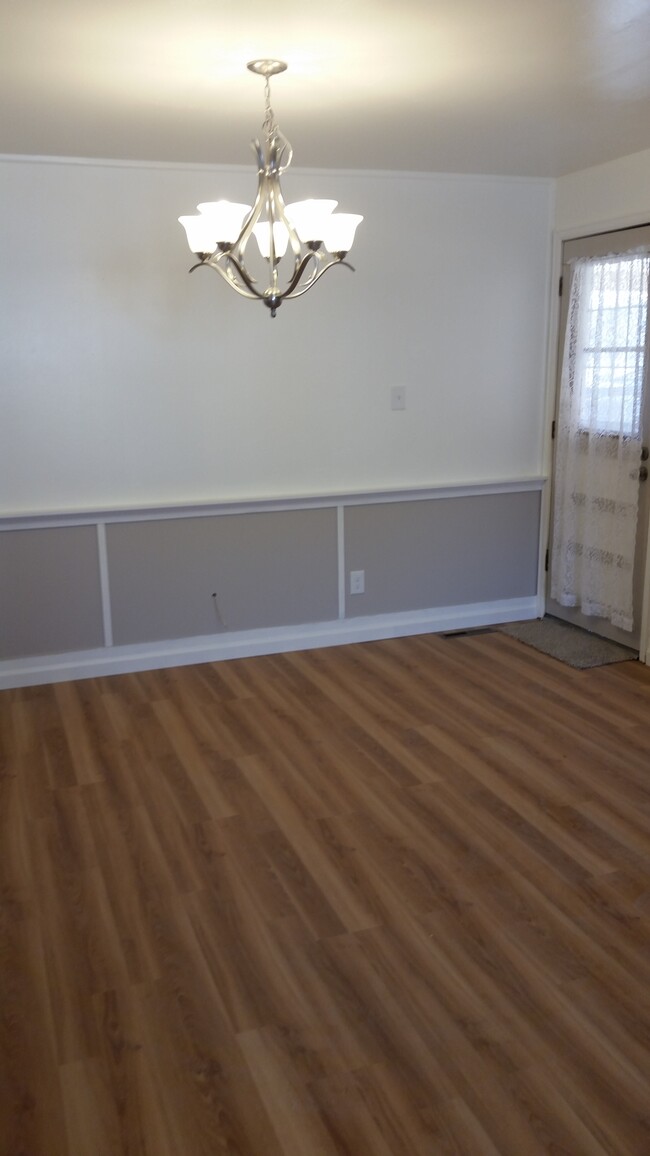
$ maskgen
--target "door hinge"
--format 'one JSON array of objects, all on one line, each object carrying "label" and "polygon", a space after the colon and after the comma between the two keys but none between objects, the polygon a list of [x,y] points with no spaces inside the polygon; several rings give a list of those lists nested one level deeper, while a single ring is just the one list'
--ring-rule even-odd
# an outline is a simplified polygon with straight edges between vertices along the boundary
[{"label": "door hinge", "polygon": [[551,435],[553,441],[555,439],[556,431],[556,422],[554,419],[552,422]]},{"label": "door hinge", "polygon": [[548,572],[549,566],[549,549],[546,550],[545,559],[545,572]]},{"label": "door hinge", "polygon": [[563,275],[561,275],[559,279],[558,291],[558,295],[562,297],[563,289]]}]

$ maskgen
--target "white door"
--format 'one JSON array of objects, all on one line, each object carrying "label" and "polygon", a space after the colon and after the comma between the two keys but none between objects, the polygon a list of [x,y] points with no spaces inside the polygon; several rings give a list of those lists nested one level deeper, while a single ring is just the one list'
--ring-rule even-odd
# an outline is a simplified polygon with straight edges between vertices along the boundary
[{"label": "white door", "polygon": [[555,422],[552,513],[546,612],[638,650],[645,583],[645,562],[650,508],[646,461],[650,439],[650,403],[648,399],[648,286],[650,282],[650,225],[564,243],[558,391]]}]

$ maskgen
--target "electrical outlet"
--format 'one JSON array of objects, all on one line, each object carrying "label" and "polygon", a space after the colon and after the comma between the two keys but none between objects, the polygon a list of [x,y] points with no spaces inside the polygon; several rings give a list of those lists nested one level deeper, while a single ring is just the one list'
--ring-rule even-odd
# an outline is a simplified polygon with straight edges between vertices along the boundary
[{"label": "electrical outlet", "polygon": [[365,592],[365,570],[350,571],[350,595],[361,594]]},{"label": "electrical outlet", "polygon": [[391,409],[395,411],[401,410],[405,410],[406,406],[406,394],[405,387],[400,387],[396,386],[391,388],[390,395]]}]

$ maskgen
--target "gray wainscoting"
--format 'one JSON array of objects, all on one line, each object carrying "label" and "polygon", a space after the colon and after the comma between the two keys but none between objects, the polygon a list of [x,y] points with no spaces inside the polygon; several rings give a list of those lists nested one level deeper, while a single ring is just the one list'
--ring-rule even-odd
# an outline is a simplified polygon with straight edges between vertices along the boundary
[{"label": "gray wainscoting", "polygon": [[311,509],[112,524],[106,528],[114,643],[118,644],[204,635],[216,632],[324,621],[338,616],[337,518],[335,509]]},{"label": "gray wainscoting", "polygon": [[90,649],[103,645],[104,637],[96,527],[92,525],[5,531],[0,536],[0,659]]},{"label": "gray wainscoting", "polygon": [[[325,645],[334,632],[341,642],[365,629],[364,637],[388,636],[393,630],[441,628],[465,606],[467,622],[503,621],[512,609],[530,617],[536,610],[542,478],[522,481],[393,494],[355,495],[164,510],[113,511],[105,514],[44,516],[0,521],[0,683],[21,685],[21,678],[45,679],[61,655],[88,652],[81,664],[61,661],[59,677],[69,670],[101,672],[108,662],[144,661],[149,646],[152,661],[194,651],[190,640],[203,639],[201,654],[230,651],[241,645],[249,654],[276,645]],[[365,594],[349,595],[351,570],[364,570]]]},{"label": "gray wainscoting", "polygon": [[540,492],[530,491],[351,506],[345,511],[345,552],[347,572],[362,569],[365,573],[365,594],[350,596],[348,583],[346,591],[346,617],[509,599],[535,594],[537,586],[540,503]]}]

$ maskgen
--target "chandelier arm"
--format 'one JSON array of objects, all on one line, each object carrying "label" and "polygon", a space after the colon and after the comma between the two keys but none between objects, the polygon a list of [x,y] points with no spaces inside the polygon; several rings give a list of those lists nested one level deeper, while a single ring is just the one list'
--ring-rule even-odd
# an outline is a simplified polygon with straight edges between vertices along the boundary
[{"label": "chandelier arm", "polygon": [[[208,267],[221,273],[233,288],[237,288],[237,284],[229,269],[224,269],[221,263],[224,258],[228,258],[229,254],[222,252],[217,255],[213,254],[205,257],[198,262],[191,266],[188,272],[192,274],[197,268]],[[263,295],[257,292],[250,283],[253,278],[247,279],[244,275],[244,271],[237,265],[237,270],[245,282],[250,288],[253,295],[260,297]]]},{"label": "chandelier arm", "polygon": [[[231,253],[224,253],[225,260],[223,264],[219,263],[215,263],[212,267],[218,270],[227,282],[244,295],[247,295],[246,291],[255,298],[264,299],[264,293],[255,287],[255,279],[250,276],[244,265]],[[230,266],[233,266],[244,285],[246,290],[239,286]]]},{"label": "chandelier arm", "polygon": [[279,176],[274,175],[267,178],[268,191],[267,193],[269,213],[272,220],[282,222],[286,228],[290,245],[294,256],[294,276],[304,254],[304,247],[296,230],[286,213],[286,207],[282,192]]},{"label": "chandelier arm", "polygon": [[293,292],[299,284],[309,264],[314,262],[316,267],[304,286],[304,291],[313,284],[320,274],[318,267],[318,255],[310,251],[300,260],[297,258],[293,276],[283,291],[277,295],[282,299],[297,295]]},{"label": "chandelier arm", "polygon": [[[224,269],[222,265],[216,262],[207,261],[193,267],[196,268],[203,265],[219,273],[229,286],[235,290],[239,295],[252,300],[256,299],[263,300],[265,295],[260,292],[248,281],[244,277],[246,287],[241,286],[231,273],[229,269]],[[237,270],[241,273],[241,268]]]},{"label": "chandelier arm", "polygon": [[258,167],[258,174],[260,175],[264,172],[265,166],[263,150],[259,140],[257,139],[251,141],[251,148],[257,157]]},{"label": "chandelier arm", "polygon": [[[277,126],[274,140],[277,142],[276,151],[276,170],[279,177],[290,167],[293,156],[293,149],[288,139]],[[288,157],[284,163],[284,157],[288,152]]]},{"label": "chandelier arm", "polygon": [[[238,274],[246,286],[255,294],[262,296],[262,291],[256,288],[258,279],[249,273],[244,264],[230,253],[224,255],[224,261],[219,263],[219,266],[228,280],[236,284],[236,274]],[[234,266],[236,272],[230,267]]]},{"label": "chandelier arm", "polygon": [[349,263],[337,258],[332,258],[315,271],[314,275],[310,277],[304,285],[297,285],[296,289],[289,294],[288,291],[281,295],[283,300],[286,298],[291,299],[295,299],[308,291],[321,277],[324,273],[334,266],[338,265],[342,265],[353,271],[355,270]]},{"label": "chandelier arm", "polygon": [[259,141],[253,141],[252,148],[257,151],[260,162],[258,188],[254,204],[243,225],[236,241],[227,254],[231,261],[236,264],[239,269],[243,264],[245,248],[248,242],[254,233],[254,227],[258,222],[269,199],[269,179]]},{"label": "chandelier arm", "polygon": [[[204,264],[220,272],[229,283],[236,287],[236,280],[227,262],[234,264],[238,274],[244,282],[256,296],[263,296],[254,287],[256,280],[232,254],[230,249],[218,249],[199,264]],[[200,266],[194,265],[190,271]]]}]

